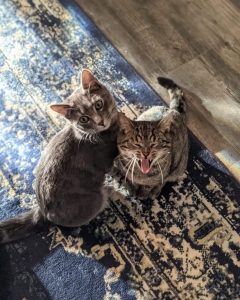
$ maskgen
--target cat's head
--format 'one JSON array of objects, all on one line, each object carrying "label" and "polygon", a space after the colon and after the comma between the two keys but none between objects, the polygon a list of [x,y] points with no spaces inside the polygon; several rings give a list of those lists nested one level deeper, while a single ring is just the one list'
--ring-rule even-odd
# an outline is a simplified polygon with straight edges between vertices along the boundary
[{"label": "cat's head", "polygon": [[53,104],[49,107],[56,112],[62,115],[70,121],[78,131],[83,131],[86,133],[92,134],[96,134],[100,132],[108,129],[116,118],[117,114],[117,110],[115,102],[112,96],[106,87],[96,79],[92,73],[88,69],[83,69],[81,73],[81,86],[77,89],[61,104]]},{"label": "cat's head", "polygon": [[[160,121],[133,121],[129,119],[122,113],[119,116],[119,122],[120,128],[118,136],[118,149],[120,154],[120,158],[125,160],[130,170],[134,166],[139,168],[143,174],[148,174],[155,165],[160,171],[161,165],[164,159],[170,157],[171,149],[171,133],[170,135],[171,128],[174,118],[173,114],[171,113]],[[131,162],[132,164],[130,168]]]}]

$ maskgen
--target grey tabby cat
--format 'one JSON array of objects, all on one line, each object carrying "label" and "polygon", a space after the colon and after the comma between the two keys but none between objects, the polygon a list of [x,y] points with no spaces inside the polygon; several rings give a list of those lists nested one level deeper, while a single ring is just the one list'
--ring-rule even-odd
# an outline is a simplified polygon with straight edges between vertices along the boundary
[{"label": "grey tabby cat", "polygon": [[168,89],[171,101],[169,109],[162,106],[156,106],[151,108],[140,115],[136,121],[132,121],[122,114],[119,116],[120,128],[118,139],[118,143],[119,155],[115,162],[115,175],[119,169],[121,174],[125,176],[125,183],[131,194],[141,198],[153,197],[158,195],[166,182],[177,180],[184,172],[187,166],[188,154],[188,136],[186,124],[186,106],[184,97],[180,88],[171,80],[164,78],[158,78],[159,84]]},{"label": "grey tabby cat", "polygon": [[115,102],[107,88],[98,81],[89,70],[83,70],[81,76],[81,87],[76,90],[63,104],[57,104],[51,105],[51,109],[67,118],[70,123],[52,138],[43,153],[36,171],[36,194],[38,207],[9,220],[0,223],[0,243],[12,241],[23,237],[33,232],[47,222],[49,222],[59,225],[73,227],[88,223],[91,220],[103,209],[106,203],[106,196],[103,186],[105,175],[112,167],[114,159],[118,152],[117,150],[118,114]]}]

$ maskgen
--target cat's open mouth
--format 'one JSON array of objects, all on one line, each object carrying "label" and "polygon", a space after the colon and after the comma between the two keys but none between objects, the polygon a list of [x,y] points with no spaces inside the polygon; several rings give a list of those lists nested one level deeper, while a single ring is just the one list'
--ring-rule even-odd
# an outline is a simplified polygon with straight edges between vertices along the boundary
[{"label": "cat's open mouth", "polygon": [[143,174],[148,174],[150,171],[152,160],[144,158],[142,158],[142,159],[138,161],[139,165],[140,168]]}]

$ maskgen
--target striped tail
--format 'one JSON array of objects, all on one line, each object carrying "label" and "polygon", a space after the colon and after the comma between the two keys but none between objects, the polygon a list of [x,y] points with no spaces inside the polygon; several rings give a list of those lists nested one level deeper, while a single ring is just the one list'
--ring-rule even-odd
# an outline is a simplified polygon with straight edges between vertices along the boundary
[{"label": "striped tail", "polygon": [[0,222],[0,244],[2,244],[14,241],[28,236],[38,231],[42,226],[45,222],[45,221],[39,209],[39,208],[28,211],[28,212],[19,215],[11,219],[4,221]]},{"label": "striped tail", "polygon": [[171,102],[170,103],[170,109],[172,109],[176,110],[180,113],[185,114],[186,112],[186,102],[184,97],[183,92],[179,86],[173,81],[170,79],[162,77],[158,77],[158,83],[162,86],[167,89],[170,97]]}]

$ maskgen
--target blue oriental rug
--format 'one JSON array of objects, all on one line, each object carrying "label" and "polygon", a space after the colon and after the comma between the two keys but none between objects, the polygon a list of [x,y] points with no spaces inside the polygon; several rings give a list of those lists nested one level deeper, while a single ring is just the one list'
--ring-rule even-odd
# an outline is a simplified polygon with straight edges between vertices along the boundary
[{"label": "blue oriental rug", "polygon": [[[0,246],[0,300],[41,300],[45,299],[66,300],[103,300],[198,299],[240,299],[240,188],[231,176],[192,135],[188,169],[183,180],[178,183],[166,186],[158,199],[147,199],[143,201],[130,197],[121,187],[120,183],[116,187],[123,195],[111,202],[104,212],[87,226],[83,226],[77,234],[65,229],[55,227],[18,242]],[[0,217],[1,221],[35,206],[33,170],[40,156],[40,152],[49,139],[62,127],[61,119],[52,114],[47,107],[50,103],[63,101],[78,85],[78,72],[83,67],[89,67],[99,79],[106,84],[114,94],[120,108],[129,104],[155,105],[163,102],[112,46],[73,1],[29,0],[0,0]]]}]

